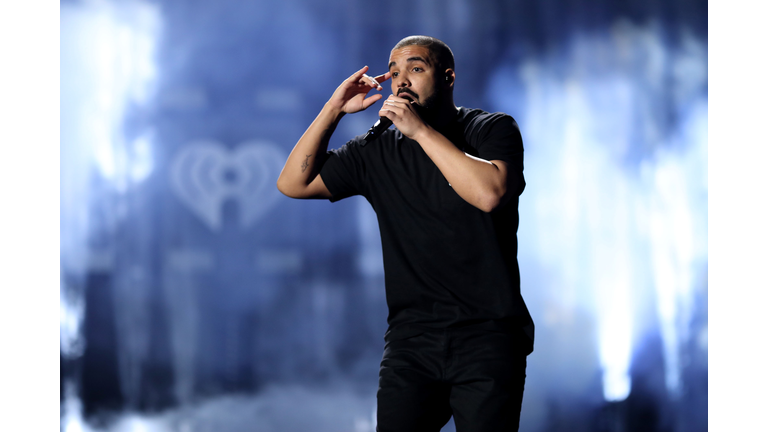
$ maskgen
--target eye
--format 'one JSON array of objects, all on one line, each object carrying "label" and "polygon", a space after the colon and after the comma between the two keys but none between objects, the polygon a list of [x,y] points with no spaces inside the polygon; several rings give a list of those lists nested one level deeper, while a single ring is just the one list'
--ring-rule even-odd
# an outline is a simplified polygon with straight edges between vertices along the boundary
[{"label": "eye", "polygon": [[414,67],[413,70],[415,72],[420,72],[424,70],[420,67]]},{"label": "eye", "polygon": [[392,77],[397,77],[399,74],[399,72],[394,72],[392,73],[391,74]]}]

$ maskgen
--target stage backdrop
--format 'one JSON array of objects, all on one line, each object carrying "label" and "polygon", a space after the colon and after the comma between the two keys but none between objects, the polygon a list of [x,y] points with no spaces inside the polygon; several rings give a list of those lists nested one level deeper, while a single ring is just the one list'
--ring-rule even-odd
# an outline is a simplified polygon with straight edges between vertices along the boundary
[{"label": "stage backdrop", "polygon": [[[536,350],[529,357],[521,431],[707,431],[707,1],[470,0],[366,2],[358,0],[204,1],[175,0],[131,1],[61,1],[61,428],[69,431],[374,431],[375,393],[387,316],[379,235],[375,215],[364,198],[350,198],[337,203],[292,200],[279,194],[274,183],[290,150],[339,83],[366,64],[374,75],[386,72],[390,48],[405,35],[428,34],[446,41],[456,56],[456,104],[509,113],[518,121],[524,139],[526,188],[520,200],[519,256],[523,294],[536,323]],[[365,112],[344,117],[331,142],[332,149],[367,130],[377,117],[378,104]]]}]

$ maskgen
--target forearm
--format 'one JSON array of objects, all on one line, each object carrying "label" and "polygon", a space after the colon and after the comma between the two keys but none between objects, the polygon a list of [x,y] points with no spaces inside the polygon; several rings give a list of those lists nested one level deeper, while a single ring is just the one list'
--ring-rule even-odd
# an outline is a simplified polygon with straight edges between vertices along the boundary
[{"label": "forearm", "polygon": [[299,140],[290,154],[277,182],[278,189],[287,196],[295,198],[309,198],[316,194],[310,187],[320,171],[325,160],[325,156],[330,138],[344,113],[327,103]]},{"label": "forearm", "polygon": [[508,176],[506,163],[499,161],[493,162],[474,157],[463,152],[441,134],[428,126],[414,138],[438,168],[454,190],[459,196],[470,204],[486,212],[490,212],[506,201],[508,186]]}]

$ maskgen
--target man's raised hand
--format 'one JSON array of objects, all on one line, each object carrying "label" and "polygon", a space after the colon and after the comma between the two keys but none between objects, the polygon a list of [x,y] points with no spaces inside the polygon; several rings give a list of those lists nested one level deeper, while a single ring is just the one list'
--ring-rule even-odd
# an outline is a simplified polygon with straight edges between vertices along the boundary
[{"label": "man's raised hand", "polygon": [[375,77],[371,77],[365,74],[368,70],[368,66],[366,66],[356,72],[347,79],[337,88],[329,101],[332,107],[344,113],[355,113],[366,109],[383,97],[381,94],[375,94],[369,97],[365,97],[371,89],[376,89],[380,91],[382,88],[380,84],[391,77],[389,72]]}]

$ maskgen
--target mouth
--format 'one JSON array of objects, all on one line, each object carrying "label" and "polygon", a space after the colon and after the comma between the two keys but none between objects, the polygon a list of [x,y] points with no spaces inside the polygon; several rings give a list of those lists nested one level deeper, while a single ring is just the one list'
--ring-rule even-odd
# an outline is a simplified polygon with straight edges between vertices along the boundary
[{"label": "mouth", "polygon": [[417,96],[411,93],[410,91],[406,90],[402,90],[398,92],[397,96],[408,100],[412,102],[416,100]]}]

